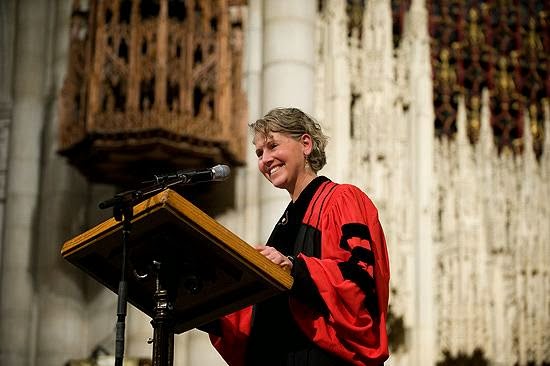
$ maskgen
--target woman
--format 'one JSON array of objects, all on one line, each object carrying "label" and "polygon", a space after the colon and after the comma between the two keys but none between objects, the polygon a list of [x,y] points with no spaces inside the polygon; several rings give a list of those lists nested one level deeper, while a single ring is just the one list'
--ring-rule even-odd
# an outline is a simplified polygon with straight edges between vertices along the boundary
[{"label": "woman", "polygon": [[258,251],[275,263],[290,270],[295,282],[290,291],[234,313],[220,319],[221,331],[216,335],[211,334],[212,343],[231,366],[242,365],[314,366],[333,365],[381,365],[388,356],[386,325],[388,298],[389,266],[384,236],[378,219],[377,210],[368,197],[355,186],[335,183],[316,173],[326,164],[325,149],[327,140],[319,125],[298,108],[281,108],[273,110],[250,126],[253,132],[259,170],[274,186],[289,191],[291,201],[273,231],[266,245],[257,247]]}]

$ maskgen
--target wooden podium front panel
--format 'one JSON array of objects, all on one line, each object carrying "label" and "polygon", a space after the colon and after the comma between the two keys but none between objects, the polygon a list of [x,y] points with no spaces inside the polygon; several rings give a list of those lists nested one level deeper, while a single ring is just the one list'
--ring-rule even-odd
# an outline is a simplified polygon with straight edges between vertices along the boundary
[{"label": "wooden podium front panel", "polygon": [[[153,260],[161,263],[162,274],[174,303],[175,333],[180,333],[213,320],[221,316],[287,290],[292,286],[293,279],[287,272],[264,257],[234,234],[179,195],[168,189],[134,207],[134,217],[127,250],[127,261],[128,301],[152,318],[154,307],[155,277],[152,271]],[[110,219],[66,242],[62,249],[62,256],[116,293],[121,274],[122,256],[122,226],[120,222]]]}]

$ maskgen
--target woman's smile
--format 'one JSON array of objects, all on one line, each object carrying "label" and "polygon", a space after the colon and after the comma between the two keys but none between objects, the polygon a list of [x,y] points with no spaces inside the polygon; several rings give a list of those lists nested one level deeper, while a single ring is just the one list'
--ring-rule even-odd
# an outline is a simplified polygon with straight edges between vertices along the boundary
[{"label": "woman's smile", "polygon": [[284,165],[280,165],[273,167],[270,168],[268,173],[270,177],[284,167],[286,165],[282,164]]}]

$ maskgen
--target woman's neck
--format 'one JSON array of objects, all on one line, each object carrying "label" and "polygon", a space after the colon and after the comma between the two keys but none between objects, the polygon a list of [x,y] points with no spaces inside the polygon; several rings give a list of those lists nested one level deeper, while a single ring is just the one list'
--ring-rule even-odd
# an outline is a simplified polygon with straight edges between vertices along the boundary
[{"label": "woman's neck", "polygon": [[316,172],[315,174],[312,170],[311,172],[305,174],[301,177],[297,179],[293,192],[289,192],[292,200],[292,202],[296,202],[301,193],[307,186],[311,181],[317,177]]}]

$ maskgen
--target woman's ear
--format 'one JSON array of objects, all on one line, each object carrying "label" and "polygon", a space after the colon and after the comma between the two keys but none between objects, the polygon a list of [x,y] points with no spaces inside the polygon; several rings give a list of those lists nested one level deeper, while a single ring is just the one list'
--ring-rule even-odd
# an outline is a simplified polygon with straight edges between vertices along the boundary
[{"label": "woman's ear", "polygon": [[301,138],[301,141],[304,149],[303,151],[304,155],[310,155],[312,151],[313,147],[313,142],[312,137],[308,134],[303,134]]}]

